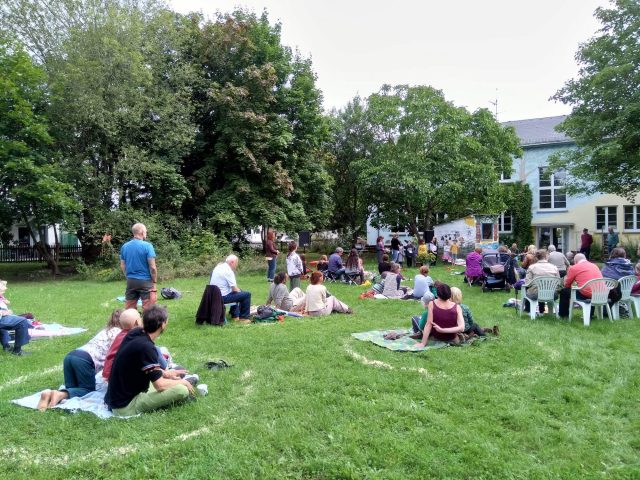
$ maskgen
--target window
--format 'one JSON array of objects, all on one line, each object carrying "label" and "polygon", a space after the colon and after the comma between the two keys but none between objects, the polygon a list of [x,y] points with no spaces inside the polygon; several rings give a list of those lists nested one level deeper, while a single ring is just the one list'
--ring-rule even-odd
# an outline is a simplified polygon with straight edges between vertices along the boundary
[{"label": "window", "polygon": [[635,205],[624,206],[624,230],[640,230],[640,210],[639,206]]},{"label": "window", "polygon": [[607,229],[610,227],[617,228],[617,207],[613,206],[607,207],[596,207],[596,230],[602,230]]},{"label": "window", "polygon": [[510,182],[512,178],[512,171],[510,170],[506,171],[502,171],[501,173],[500,180],[502,182]]},{"label": "window", "polygon": [[499,216],[498,221],[499,233],[512,233],[512,212],[504,212]]},{"label": "window", "polygon": [[494,224],[492,223],[483,223],[482,222],[481,227],[482,240],[493,240],[493,228]]},{"label": "window", "polygon": [[566,193],[564,188],[565,180],[565,171],[552,172],[548,167],[539,167],[539,209],[562,209],[566,208]]}]

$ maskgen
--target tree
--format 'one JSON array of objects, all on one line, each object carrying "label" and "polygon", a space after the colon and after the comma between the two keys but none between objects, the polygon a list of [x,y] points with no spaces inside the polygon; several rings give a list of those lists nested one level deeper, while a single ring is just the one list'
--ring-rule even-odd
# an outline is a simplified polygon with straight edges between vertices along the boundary
[{"label": "tree", "polygon": [[100,251],[102,237],[112,223],[109,219],[120,208],[141,212],[140,217],[155,212],[178,217],[183,201],[189,194],[181,169],[183,158],[191,151],[196,131],[191,100],[191,86],[196,78],[184,53],[192,38],[193,20],[162,9],[160,2],[140,0],[53,0],[46,5],[61,16],[52,19],[46,16],[25,14],[42,5],[39,0],[10,0],[12,18],[21,23],[17,29],[29,38],[29,43],[37,52],[47,73],[51,96],[48,112],[55,149],[82,206],[80,227],[77,233],[83,247],[83,258],[88,262],[95,260]]},{"label": "tree", "polygon": [[321,95],[316,87],[310,61],[292,53],[290,49],[280,43],[280,25],[270,26],[266,13],[259,17],[243,11],[237,11],[232,14],[219,16],[216,21],[205,23],[201,28],[201,37],[193,55],[199,62],[198,71],[202,72],[201,82],[194,90],[198,131],[196,147],[185,163],[183,173],[189,180],[191,198],[183,206],[184,217],[201,220],[208,227],[227,236],[242,234],[246,229],[262,225],[264,231],[270,226],[287,231],[320,228],[326,224],[331,207],[331,180],[325,169],[326,156],[323,149],[328,130],[321,109]]},{"label": "tree", "polygon": [[369,203],[358,183],[358,175],[357,162],[370,158],[372,150],[373,136],[368,124],[366,114],[366,103],[359,97],[355,97],[345,109],[333,115],[333,139],[331,147],[334,158],[330,165],[330,171],[334,181],[335,207],[331,222],[331,227],[351,236],[354,243],[358,236],[366,235],[366,224],[369,213]]},{"label": "tree", "polygon": [[369,97],[367,104],[367,119],[373,138],[373,149],[370,157],[357,162],[358,182],[371,206],[374,223],[393,227],[406,225],[415,236],[422,229],[431,229],[436,213],[446,213],[450,216],[462,216],[471,213],[496,213],[505,209],[499,193],[500,172],[511,168],[512,155],[520,155],[519,141],[512,128],[503,128],[485,108],[472,113],[447,101],[441,91],[425,86],[412,87],[384,85],[380,92]]},{"label": "tree", "polygon": [[59,165],[50,148],[51,140],[44,111],[47,103],[44,72],[33,64],[21,45],[0,33],[0,192],[3,200],[0,204],[0,224],[24,223],[36,247],[54,275],[59,273],[58,264],[55,252],[51,252],[40,234],[40,228],[61,223],[77,212],[77,205],[71,185],[65,182]]},{"label": "tree", "polygon": [[569,81],[555,94],[554,99],[572,106],[572,112],[558,128],[576,141],[578,148],[558,154],[552,163],[553,168],[567,170],[567,190],[571,193],[598,191],[620,195],[633,199],[640,189],[640,4],[637,0],[615,0],[612,8],[597,8],[594,15],[602,22],[602,27],[595,36],[580,47],[576,59],[580,66],[578,78]]}]

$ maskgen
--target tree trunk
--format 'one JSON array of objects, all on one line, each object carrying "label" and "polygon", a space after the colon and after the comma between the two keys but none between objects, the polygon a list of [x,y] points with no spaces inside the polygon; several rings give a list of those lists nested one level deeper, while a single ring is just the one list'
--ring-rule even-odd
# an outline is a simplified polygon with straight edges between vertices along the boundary
[{"label": "tree trunk", "polygon": [[262,248],[262,252],[266,255],[266,243],[269,226],[267,225],[262,225],[261,236]]},{"label": "tree trunk", "polygon": [[59,275],[59,268],[58,263],[55,257],[41,239],[37,239],[35,235],[35,231],[32,222],[30,222],[27,216],[23,214],[22,216],[29,231],[29,234],[34,243],[34,246],[39,253],[45,261],[53,276]]}]

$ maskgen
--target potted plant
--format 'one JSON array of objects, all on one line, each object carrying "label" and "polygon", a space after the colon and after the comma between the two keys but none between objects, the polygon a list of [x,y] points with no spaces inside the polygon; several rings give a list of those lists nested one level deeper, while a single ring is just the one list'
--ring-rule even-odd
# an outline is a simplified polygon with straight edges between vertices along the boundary
[{"label": "potted plant", "polygon": [[419,267],[423,265],[435,265],[436,259],[436,255],[432,252],[425,252],[427,253],[422,253],[417,255],[416,262],[417,260],[417,266]]}]

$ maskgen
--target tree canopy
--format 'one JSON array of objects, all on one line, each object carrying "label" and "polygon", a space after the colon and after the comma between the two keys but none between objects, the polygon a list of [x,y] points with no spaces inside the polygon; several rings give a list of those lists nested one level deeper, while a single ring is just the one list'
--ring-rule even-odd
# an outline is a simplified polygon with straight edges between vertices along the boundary
[{"label": "tree canopy", "polygon": [[584,43],[576,55],[580,68],[578,77],[567,82],[553,98],[573,107],[572,112],[558,128],[576,141],[577,149],[564,152],[554,160],[553,166],[568,171],[567,190],[574,193],[595,191],[618,194],[632,199],[640,190],[640,3],[636,0],[614,0],[612,8],[598,8],[594,14],[602,22],[602,27],[593,38]]},{"label": "tree canopy", "polygon": [[[500,173],[511,168],[512,155],[520,155],[519,141],[512,128],[503,128],[485,108],[472,113],[447,101],[441,91],[425,86],[412,87],[401,85],[393,87],[386,85],[379,92],[370,96],[367,101],[365,115],[369,138],[361,134],[361,144],[348,152],[357,152],[353,167],[357,170],[356,181],[375,223],[392,227],[406,225],[413,234],[432,226],[436,214],[446,213],[450,216],[461,216],[473,213],[497,213],[504,209],[499,190]],[[342,115],[353,118],[355,104]]]},{"label": "tree canopy", "polygon": [[78,207],[71,185],[66,182],[64,173],[57,161],[56,154],[50,147],[52,142],[44,113],[48,102],[44,72],[34,64],[19,43],[0,35],[0,191],[2,200],[0,204],[0,224],[8,226],[14,223],[24,224],[29,230],[29,234],[55,274],[58,267],[54,256],[47,249],[40,235],[40,228],[67,220],[76,212]]}]

